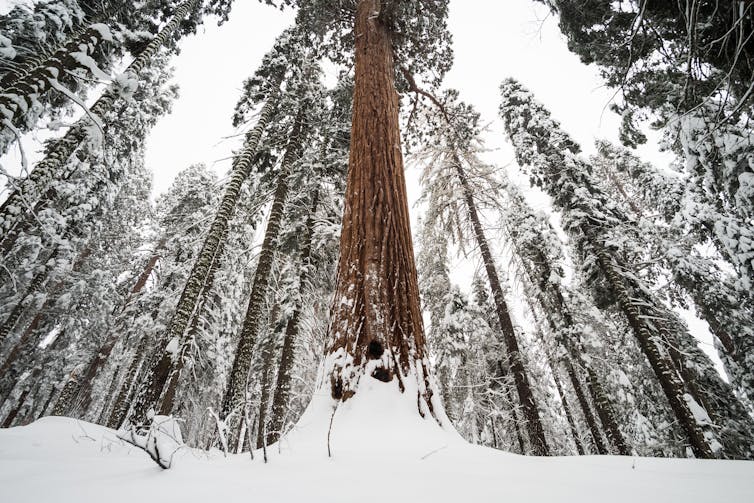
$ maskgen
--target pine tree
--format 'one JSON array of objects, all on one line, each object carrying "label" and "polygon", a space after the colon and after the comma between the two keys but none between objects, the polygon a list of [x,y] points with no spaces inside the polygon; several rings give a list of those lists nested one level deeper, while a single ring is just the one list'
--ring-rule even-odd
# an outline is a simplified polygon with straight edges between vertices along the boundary
[{"label": "pine tree", "polygon": [[[505,179],[506,206],[503,212],[504,227],[513,249],[514,261],[518,263],[519,273],[527,291],[533,299],[532,306],[538,306],[555,340],[551,342],[555,347],[552,351],[557,354],[567,374],[598,453],[608,454],[602,439],[602,430],[618,453],[627,456],[630,452],[608,400],[601,391],[600,379],[583,356],[583,327],[577,321],[567,300],[572,294],[565,288],[564,261],[561,243],[545,216],[535,214],[518,188]],[[582,379],[577,373],[576,367],[583,368],[588,378],[591,401],[587,398]],[[594,408],[602,424],[598,425],[592,408]]]},{"label": "pine tree", "polygon": [[200,0],[188,0],[177,9],[174,16],[146,46],[141,50],[122,75],[111,84],[91,108],[90,112],[70,128],[65,135],[48,146],[45,157],[32,171],[27,178],[21,180],[0,207],[0,242],[5,253],[13,246],[20,233],[35,225],[33,215],[48,205],[50,199],[55,197],[55,193],[51,186],[56,180],[64,180],[72,176],[72,172],[66,170],[67,162],[79,146],[105,127],[97,117],[102,117],[116,105],[121,97],[130,97],[134,92],[140,73],[149,73],[144,70],[171,39],[186,16],[198,7]]},{"label": "pine tree", "polygon": [[[608,85],[621,90],[623,103],[613,107],[625,117],[623,132],[627,144],[647,139],[636,130],[634,119],[653,111],[663,122],[673,115],[692,111],[704,103],[712,102],[729,110],[732,115],[751,115],[752,105],[751,83],[754,76],[752,61],[754,42],[748,35],[754,26],[754,6],[712,2],[643,2],[636,0],[616,3],[608,0],[588,0],[577,4],[567,0],[537,0],[547,5],[558,15],[560,28],[567,38],[569,49],[577,54],[585,64],[596,63]],[[724,122],[729,118],[724,114],[715,121]]]},{"label": "pine tree", "polygon": [[[248,417],[245,406],[246,398],[246,387],[253,349],[260,330],[259,322],[262,308],[267,295],[271,269],[285,204],[290,186],[289,179],[293,165],[300,153],[301,145],[306,134],[302,126],[304,122],[303,112],[299,111],[291,130],[290,137],[277,177],[277,181],[263,243],[254,277],[246,316],[240,333],[240,337],[221,410],[221,420],[228,422],[225,441],[231,450],[235,451],[240,439],[241,418]],[[247,429],[252,426],[247,424]]]},{"label": "pine tree", "polygon": [[[39,376],[44,386],[56,385],[66,365],[70,371],[81,365],[80,359],[94,350],[108,330],[110,313],[119,302],[124,289],[117,279],[119,268],[131,250],[140,245],[139,234],[132,231],[141,224],[150,185],[143,165],[144,139],[159,116],[168,110],[176,89],[166,84],[170,77],[166,58],[156,58],[148,76],[149,85],[135,93],[136,107],[126,102],[110,113],[104,150],[89,149],[73,162],[87,164],[76,176],[57,185],[61,201],[48,209],[46,217],[52,223],[41,236],[27,235],[12,257],[19,266],[3,270],[11,279],[5,292],[7,305],[15,306],[3,323],[3,335],[16,335],[14,346],[4,366],[12,364],[16,375],[41,361],[50,361]],[[63,349],[56,353],[38,347],[39,341],[57,332],[56,344]],[[15,285],[25,285],[23,290],[15,292]],[[30,271],[34,277],[27,283]]]},{"label": "pine tree", "polygon": [[197,165],[180,172],[166,194],[157,201],[156,211],[157,225],[150,249],[159,250],[159,270],[154,287],[133,298],[117,317],[115,324],[123,333],[123,339],[129,341],[124,367],[128,367],[118,393],[118,398],[112,408],[108,425],[112,427],[119,427],[129,409],[134,389],[138,383],[138,374],[146,374],[149,365],[152,347],[164,343],[161,332],[172,315],[180,292],[190,271],[191,259],[197,255],[197,240],[204,236],[206,216],[217,202],[216,192],[212,190],[218,183],[215,175],[202,165]]},{"label": "pine tree", "polygon": [[[315,238],[321,241],[327,235],[333,242],[338,236],[332,231],[340,229],[326,226],[327,218],[318,216],[321,211],[334,217],[333,196],[341,206],[340,200],[347,166],[351,112],[350,108],[351,82],[341,81],[328,95],[334,104],[326,116],[326,122],[318,126],[318,141],[312,142],[302,157],[303,166],[311,166],[300,171],[311,174],[297,184],[302,187],[303,197],[294,198],[289,207],[293,209],[288,212],[288,228],[281,237],[279,251],[288,255],[299,251],[298,261],[293,260],[293,266],[299,269],[298,278],[285,289],[288,298],[284,299],[283,312],[288,313],[280,350],[280,358],[274,387],[272,393],[269,424],[259,430],[267,430],[266,443],[271,444],[278,440],[287,420],[295,419],[292,414],[290,402],[296,350],[302,346],[300,339],[302,322],[306,321],[304,304],[307,297],[311,298],[314,282],[323,268],[323,263],[317,263],[317,252],[313,249]],[[335,257],[326,253],[328,248],[324,247],[325,255],[334,264]],[[323,281],[328,296],[332,292],[325,286],[333,281]],[[264,423],[260,407],[260,426]]]},{"label": "pine tree", "polygon": [[519,164],[529,170],[532,181],[546,190],[553,199],[553,204],[564,212],[564,222],[585,262],[599,272],[607,282],[615,301],[628,319],[637,340],[652,368],[678,421],[682,425],[694,454],[699,457],[714,457],[713,438],[709,426],[693,413],[700,405],[694,401],[685,382],[677,372],[671,359],[666,344],[676,338],[674,328],[662,323],[650,323],[648,319],[664,320],[670,313],[649,291],[637,274],[626,273],[627,266],[606,240],[606,231],[626,220],[597,187],[590,175],[590,168],[576,156],[580,149],[560,128],[522,86],[513,80],[507,80],[501,87],[503,102],[500,110],[509,136],[514,145]]},{"label": "pine tree", "polygon": [[[627,198],[635,202],[630,204],[641,226],[643,239],[650,244],[650,255],[642,260],[661,268],[656,275],[668,274],[672,278],[668,297],[670,302],[685,308],[687,297],[691,299],[698,315],[708,323],[710,330],[717,338],[716,345],[731,380],[745,397],[754,402],[752,363],[748,357],[754,344],[752,325],[754,318],[749,292],[736,285],[736,281],[720,269],[713,257],[706,257],[698,250],[706,243],[706,236],[695,231],[693,222],[688,222],[686,213],[678,210],[683,206],[685,186],[682,179],[662,174],[650,165],[642,162],[630,152],[605,142],[598,142],[598,155],[590,158],[594,167],[607,175],[610,185],[623,187],[623,201]],[[658,208],[661,212],[657,215],[650,211],[641,211],[641,208]]]},{"label": "pine tree", "polygon": [[[526,422],[527,431],[535,455],[548,455],[548,449],[536,402],[518,339],[505,297],[503,284],[479,214],[480,194],[490,195],[496,191],[496,185],[491,180],[489,171],[474,155],[472,144],[480,133],[477,129],[478,115],[465,105],[445,105],[434,99],[441,125],[438,129],[436,141],[443,146],[427,163],[429,167],[422,177],[429,188],[431,204],[438,208],[450,208],[451,214],[435,215],[457,225],[456,235],[463,235],[462,227],[469,230],[480,252],[493,295],[498,323],[503,339],[507,362],[513,376],[516,389]],[[456,94],[452,92],[445,99],[453,100]],[[464,210],[459,209],[459,203],[465,206]]]},{"label": "pine tree", "polygon": [[160,357],[155,360],[140,388],[131,416],[133,424],[138,425],[145,421],[148,412],[155,407],[170,380],[178,378],[181,359],[174,348],[181,348],[181,354],[186,350],[186,333],[203,295],[211,285],[211,277],[217,260],[221,257],[223,244],[227,237],[228,226],[237,205],[243,184],[247,179],[256,160],[262,135],[270,124],[277,106],[279,87],[288,69],[287,62],[293,63],[290,68],[298,68],[299,42],[295,32],[288,31],[281,36],[263,62],[256,78],[247,85],[247,92],[251,94],[255,102],[264,101],[256,126],[247,133],[243,148],[234,160],[229,182],[226,186],[216,214],[197,257],[167,329]]}]

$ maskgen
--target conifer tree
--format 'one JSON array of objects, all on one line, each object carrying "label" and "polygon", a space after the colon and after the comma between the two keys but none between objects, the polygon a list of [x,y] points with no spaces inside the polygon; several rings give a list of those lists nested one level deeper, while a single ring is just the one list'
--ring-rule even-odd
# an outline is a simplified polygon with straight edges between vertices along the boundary
[{"label": "conifer tree", "polygon": [[[306,321],[304,301],[315,294],[313,284],[327,269],[318,255],[333,263],[332,247],[324,247],[320,253],[314,250],[314,241],[329,237],[330,242],[337,239],[337,226],[327,226],[328,221],[337,215],[333,204],[336,200],[340,207],[348,159],[349,133],[351,114],[351,82],[342,80],[328,94],[333,104],[323,124],[318,124],[315,130],[319,138],[309,142],[309,147],[302,157],[302,166],[311,166],[302,170],[307,178],[298,183],[304,196],[294,197],[289,207],[293,208],[288,214],[288,228],[280,238],[280,252],[290,256],[291,252],[299,252],[298,260],[293,262],[299,269],[298,280],[286,289],[288,299],[283,305],[283,312],[288,313],[280,349],[280,358],[272,394],[268,425],[264,428],[267,432],[266,443],[271,444],[278,440],[283,431],[286,421],[292,420],[290,400],[296,352],[301,346],[301,324]],[[323,290],[330,296],[331,292],[326,286],[333,281],[322,281]],[[260,425],[264,415],[260,407]]]},{"label": "conifer tree", "polygon": [[[249,175],[257,158],[260,141],[272,118],[277,106],[279,87],[289,67],[286,62],[292,63],[291,68],[299,68],[297,61],[301,54],[297,51],[300,47],[295,31],[286,31],[276,42],[275,46],[265,58],[256,76],[248,82],[246,92],[253,96],[252,102],[264,101],[256,125],[247,134],[241,152],[235,157],[229,180],[212,223],[197,257],[167,329],[160,357],[156,359],[140,387],[131,416],[133,424],[140,425],[146,420],[148,412],[154,408],[171,380],[177,379],[181,365],[181,353],[185,352],[187,330],[197,311],[200,300],[212,283],[212,274],[217,260],[221,257],[223,244],[227,237],[228,226],[237,206],[241,190]],[[181,347],[180,352],[173,350]]]},{"label": "conifer tree", "polygon": [[[608,453],[602,441],[603,430],[613,447],[622,455],[631,454],[607,398],[600,394],[601,384],[594,371],[583,356],[583,337],[579,332],[585,330],[576,320],[567,299],[572,296],[565,288],[562,246],[554,230],[544,216],[535,214],[518,188],[508,180],[504,180],[506,200],[503,216],[504,227],[513,249],[514,260],[518,265],[525,288],[533,299],[532,305],[540,307],[542,315],[554,336],[554,352],[559,355],[573,389],[597,451],[601,454]],[[589,377],[591,401],[587,398],[582,379],[577,373],[576,367],[582,367]],[[603,424],[598,426],[592,407]]]},{"label": "conifer tree", "polygon": [[[624,254],[631,251],[626,242],[616,243],[610,231],[621,225],[625,228],[629,221],[619,208],[609,202],[592,178],[590,166],[576,156],[580,149],[519,83],[509,79],[501,87],[503,98],[501,112],[508,134],[514,145],[519,163],[527,169],[534,183],[542,187],[552,196],[554,205],[563,211],[566,228],[573,237],[586,268],[592,271],[595,278],[601,276],[609,286],[612,301],[623,311],[642,350],[650,364],[677,419],[681,425],[695,454],[700,457],[713,457],[716,440],[710,430],[711,423],[701,414],[703,394],[693,390],[709,385],[717,389],[719,377],[701,354],[694,354],[687,362],[681,353],[672,349],[680,347],[692,350],[691,336],[678,318],[653,295],[638,273],[627,273],[632,269]],[[728,428],[728,410],[740,407],[728,389],[718,410],[710,403],[709,415],[719,417],[722,422],[719,426]],[[737,455],[748,441],[745,436],[726,446],[728,455]]]},{"label": "conifer tree", "polygon": [[519,164],[529,170],[532,181],[550,194],[556,207],[564,211],[564,222],[568,231],[572,234],[585,261],[594,265],[606,279],[617,302],[628,319],[635,336],[662,386],[667,399],[677,419],[684,429],[695,456],[710,458],[715,456],[712,446],[713,438],[708,428],[695,416],[694,411],[699,404],[693,403],[687,388],[675,369],[667,350],[660,342],[668,339],[667,328],[646,322],[648,315],[661,320],[668,311],[653,298],[637,276],[624,273],[620,258],[610,249],[604,238],[605,230],[623,220],[590,178],[588,166],[576,157],[580,149],[559,127],[544,108],[533,100],[529,92],[516,81],[509,79],[501,87],[503,101],[500,109],[508,135],[514,146]]},{"label": "conifer tree", "polygon": [[120,78],[114,80],[92,107],[88,113],[68,130],[63,137],[55,141],[47,148],[45,157],[31,172],[26,178],[16,183],[13,191],[0,207],[0,242],[5,253],[12,248],[19,234],[36,224],[32,215],[48,206],[50,199],[55,197],[55,192],[51,185],[58,180],[64,180],[72,176],[72,172],[66,169],[67,162],[80,145],[98,133],[104,127],[99,118],[104,116],[119,102],[121,97],[130,98],[138,84],[139,76],[169,42],[181,24],[200,4],[200,0],[188,0],[177,9],[174,16],[147,45],[142,48]]},{"label": "conifer tree", "polygon": [[[176,90],[167,83],[171,75],[165,58],[155,58],[147,76],[148,84],[134,95],[135,105],[127,102],[109,113],[103,150],[88,147],[73,162],[86,164],[74,177],[57,185],[59,197],[43,216],[48,222],[42,235],[26,235],[2,271],[8,281],[3,286],[4,305],[14,307],[3,322],[3,334],[12,337],[13,344],[3,366],[12,370],[4,374],[4,382],[9,382],[29,368],[47,362],[37,374],[43,387],[55,395],[62,372],[70,372],[81,366],[81,358],[103,342],[101,338],[108,332],[110,313],[124,293],[124,286],[117,281],[118,271],[128,254],[140,244],[138,232],[133,231],[141,225],[150,183],[143,165],[144,139],[159,116],[169,109]],[[61,350],[57,352],[38,346],[44,338],[53,339]]]},{"label": "conifer tree", "polygon": [[438,81],[448,68],[450,62],[449,35],[446,29],[447,1],[391,2],[360,0],[353,4],[323,0],[295,0],[282,2],[299,7],[298,16],[300,25],[311,33],[327,36],[327,55],[337,63],[355,61],[355,73],[351,149],[343,220],[339,266],[326,371],[333,400],[346,400],[355,394],[369,364],[371,377],[387,382],[397,379],[403,389],[419,389],[419,412],[441,418],[439,404],[433,398],[422,324],[405,189],[399,128],[395,70],[398,64],[414,74],[434,75]]},{"label": "conifer tree", "polygon": [[[750,293],[738,286],[734,278],[721,270],[714,259],[703,255],[698,249],[705,243],[705,235],[695,231],[694,223],[688,221],[686,212],[679,211],[689,194],[684,193],[684,182],[679,178],[663,174],[628,151],[605,142],[598,142],[598,154],[590,159],[594,167],[606,175],[610,186],[622,186],[623,200],[635,201],[627,207],[633,210],[642,228],[642,237],[650,246],[650,255],[643,260],[647,263],[654,263],[661,268],[656,274],[668,273],[673,280],[669,289],[669,301],[684,307],[687,297],[691,299],[698,315],[707,322],[713,335],[718,339],[716,345],[731,380],[745,397],[754,403],[754,392],[752,386],[754,370],[750,355],[754,346],[752,301]],[[656,208],[661,211],[656,215],[650,208]]]},{"label": "conifer tree", "polygon": [[[465,105],[445,105],[434,99],[432,111],[440,118],[434,122],[439,124],[436,141],[442,145],[441,150],[436,152],[427,163],[428,167],[422,178],[430,188],[432,203],[438,208],[448,208],[451,212],[435,216],[459,226],[453,233],[461,236],[464,228],[469,230],[481,255],[494,300],[498,324],[503,338],[507,362],[513,377],[516,389],[526,422],[527,431],[535,455],[548,455],[548,449],[537,406],[518,339],[505,297],[500,275],[481,221],[479,206],[484,198],[495,192],[496,187],[487,168],[474,155],[472,143],[477,140],[479,133],[477,125],[478,115]],[[445,100],[455,100],[456,93],[450,92]],[[465,206],[461,210],[459,204]]]}]

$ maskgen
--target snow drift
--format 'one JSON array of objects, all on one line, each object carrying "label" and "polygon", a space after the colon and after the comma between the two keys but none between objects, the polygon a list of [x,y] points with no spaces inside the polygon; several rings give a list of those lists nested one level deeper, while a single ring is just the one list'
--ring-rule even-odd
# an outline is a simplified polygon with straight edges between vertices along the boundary
[{"label": "snow drift", "polygon": [[[317,395],[295,429],[278,444],[268,448],[269,462],[265,464],[259,452],[252,461],[249,454],[225,457],[217,450],[210,453],[186,448],[177,451],[173,470],[162,470],[142,451],[118,439],[115,430],[67,418],[45,418],[28,426],[0,430],[0,499],[3,503],[90,502],[132,503],[136,501],[197,503],[210,501],[331,502],[459,502],[633,502],[754,502],[754,462],[691,460],[603,456],[537,458],[519,456],[465,443],[455,432],[442,429],[433,419],[422,419],[416,412],[416,397],[408,393],[397,395],[395,386],[367,378],[354,398],[340,405],[333,416],[333,401],[325,394]],[[332,455],[328,458],[328,431]]]}]

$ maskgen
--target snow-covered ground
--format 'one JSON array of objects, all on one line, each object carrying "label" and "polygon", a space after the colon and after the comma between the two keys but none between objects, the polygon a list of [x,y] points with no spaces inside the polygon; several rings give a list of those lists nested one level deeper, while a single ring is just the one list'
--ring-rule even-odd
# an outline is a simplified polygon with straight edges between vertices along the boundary
[{"label": "snow-covered ground", "polygon": [[249,501],[282,502],[463,502],[611,502],[697,502],[754,503],[754,462],[677,460],[619,457],[534,458],[518,456],[464,443],[454,432],[441,429],[434,421],[421,419],[416,412],[416,395],[398,398],[394,386],[369,379],[358,394],[335,412],[330,442],[332,457],[327,456],[327,435],[332,413],[329,397],[317,396],[296,429],[278,446],[269,449],[270,461],[265,465],[259,452],[253,462],[248,455],[228,457],[185,449],[177,454],[174,469],[163,471],[141,451],[121,442],[112,430],[66,418],[46,418],[27,426],[0,431],[0,499],[3,503],[170,502],[193,503]]}]

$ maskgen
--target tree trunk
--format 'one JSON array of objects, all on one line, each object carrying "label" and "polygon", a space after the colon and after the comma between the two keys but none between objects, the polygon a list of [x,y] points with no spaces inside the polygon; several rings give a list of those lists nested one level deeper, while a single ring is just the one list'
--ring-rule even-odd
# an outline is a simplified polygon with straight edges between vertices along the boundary
[{"label": "tree trunk", "polygon": [[109,415],[110,407],[115,398],[116,393],[118,389],[119,375],[122,365],[118,364],[115,368],[112,374],[109,385],[103,397],[102,403],[97,416],[92,421],[98,424],[106,424]]},{"label": "tree trunk", "polygon": [[146,357],[146,353],[148,346],[148,337],[143,337],[135,351],[133,358],[127,370],[123,379],[117,396],[113,404],[112,409],[106,423],[107,427],[117,429],[121,427],[128,413],[132,400],[133,391],[136,387],[139,381],[138,377],[145,373],[143,368],[150,363]]},{"label": "tree trunk", "polygon": [[38,98],[47,93],[62,76],[71,71],[87,67],[81,64],[75,55],[82,53],[87,56],[92,56],[104,39],[104,31],[90,25],[53,54],[49,59],[43,61],[25,75],[16,78],[10,86],[0,91],[0,117],[2,124],[0,128],[0,134],[6,133],[5,129],[19,128],[23,126],[23,119],[29,110],[33,108]]},{"label": "tree trunk", "polygon": [[275,326],[275,322],[280,314],[280,305],[276,303],[272,308],[268,317],[268,332],[267,337],[260,341],[261,351],[262,367],[260,371],[260,380],[259,405],[257,419],[256,449],[266,447],[267,430],[266,426],[267,422],[267,413],[270,402],[270,395],[271,375],[273,371],[273,355],[276,344],[275,335],[277,331]]},{"label": "tree trunk", "polygon": [[594,405],[608,439],[617,450],[620,455],[626,456],[631,455],[631,451],[616,421],[612,406],[603,389],[601,384],[593,370],[587,366],[586,369],[588,380],[588,388],[593,400]]},{"label": "tree trunk", "polygon": [[221,258],[223,254],[225,246],[225,240],[222,240],[216,250],[216,254],[213,259],[196,305],[195,311],[188,329],[188,335],[182,347],[181,357],[175,363],[171,371],[167,381],[160,405],[159,412],[162,415],[169,415],[172,413],[181,373],[183,369],[185,352],[193,345],[199,325],[201,315],[204,311],[204,307],[211,292],[214,284],[214,278],[221,264]]},{"label": "tree trunk", "polygon": [[20,412],[30,392],[30,388],[26,388],[22,393],[19,398],[14,407],[11,409],[0,427],[1,428],[7,428],[12,427],[16,418]]},{"label": "tree trunk", "polygon": [[240,441],[241,416],[245,416],[245,410],[248,376],[251,365],[252,354],[260,329],[260,323],[263,319],[262,312],[267,296],[271,270],[282,220],[283,212],[289,189],[289,178],[292,166],[299,154],[303,135],[302,129],[303,115],[299,112],[282,162],[263,242],[252,284],[252,288],[227,388],[223,399],[220,418],[227,422],[226,438],[230,449],[234,450]]},{"label": "tree trunk", "polygon": [[[519,425],[519,421],[517,411],[507,383],[503,383],[502,388],[505,398],[511,405],[511,412],[513,419],[513,423],[521,455],[526,454],[525,442]],[[507,373],[502,360],[498,360],[497,364],[499,377],[505,379],[508,373]]]},{"label": "tree trunk", "polygon": [[435,415],[424,334],[406,191],[398,116],[399,99],[394,84],[394,57],[388,28],[380,21],[380,0],[358,0],[355,22],[355,77],[350,154],[337,276],[330,331],[329,368],[331,395],[335,400],[346,400],[356,392],[367,362],[375,367],[371,377],[389,383],[396,375],[401,392],[405,389],[403,377],[417,379],[419,390],[418,404],[420,415]]},{"label": "tree trunk", "polygon": [[[56,180],[69,178],[73,172],[65,172],[65,164],[79,146],[87,137],[87,128],[92,124],[88,114],[71,127],[62,138],[56,141],[45,157],[7,198],[0,206],[0,242],[5,250],[9,250],[20,234],[16,227],[32,217],[28,213],[51,188],[52,183]],[[138,55],[126,69],[124,73],[135,77],[144,68],[157,53],[159,49],[167,44],[175,31],[189,14],[201,5],[201,0],[188,0],[176,9],[173,17]],[[93,116],[102,117],[112,108],[120,93],[111,85],[90,109]]]},{"label": "tree trunk", "polygon": [[[646,356],[681,427],[684,431],[696,457],[714,459],[715,455],[706,438],[702,427],[696,422],[695,417],[685,397],[686,393],[683,381],[679,377],[670,359],[660,346],[662,341],[647,327],[645,319],[648,313],[643,313],[626,286],[624,277],[616,270],[617,266],[602,245],[596,241],[589,231],[583,231],[592,245],[601,269],[617,298],[620,307],[626,316],[642,351]],[[654,304],[649,301],[648,305]]]},{"label": "tree trunk", "polygon": [[563,359],[565,367],[580,406],[588,426],[594,443],[597,450],[598,454],[605,455],[610,453],[603,442],[602,433],[593,414],[588,400],[584,393],[582,384],[576,373],[572,363],[568,357]]},{"label": "tree trunk", "polygon": [[[580,439],[578,430],[562,385],[560,376],[559,376],[557,368],[549,354],[547,354],[547,362],[549,367],[560,399],[562,404],[571,433],[579,455],[584,455],[585,451]],[[540,333],[540,339],[545,345],[546,343]],[[600,452],[600,454],[606,454],[606,452]],[[601,446],[601,437],[599,443]],[[604,446],[602,446],[602,450],[604,450]]]},{"label": "tree trunk", "polygon": [[208,282],[215,261],[219,259],[218,253],[226,237],[229,223],[237,205],[243,183],[247,179],[252,166],[252,161],[258,149],[261,137],[273,115],[276,100],[271,96],[263,107],[257,125],[247,135],[243,150],[235,159],[228,184],[226,186],[220,205],[181,295],[174,314],[167,328],[164,345],[161,349],[161,358],[157,358],[146,376],[147,380],[139,385],[139,390],[134,404],[133,417],[136,425],[144,421],[150,408],[155,407],[167,384],[174,364],[179,364],[168,346],[175,343],[180,349],[184,346],[187,329],[197,309],[202,293],[209,287]]},{"label": "tree trunk", "polygon": [[[276,382],[272,402],[272,406],[268,428],[267,439],[267,445],[275,443],[283,433],[284,421],[288,411],[288,403],[290,394],[292,373],[294,363],[295,343],[298,337],[299,325],[303,301],[301,296],[297,302],[296,307],[287,322],[283,342]],[[300,263],[301,270],[299,278],[299,291],[303,290],[304,286],[307,282],[310,274],[310,262],[312,247],[312,238],[314,230],[314,217],[316,213],[319,201],[319,192],[315,190],[312,200],[311,211],[307,218]]]},{"label": "tree trunk", "polygon": [[493,258],[476,209],[472,191],[466,175],[459,158],[455,156],[454,160],[472,225],[473,231],[482,256],[496,308],[496,312],[501,329],[509,363],[520,402],[523,410],[533,454],[545,456],[549,454],[549,449],[546,441],[537,406],[520,352],[516,335]]}]

